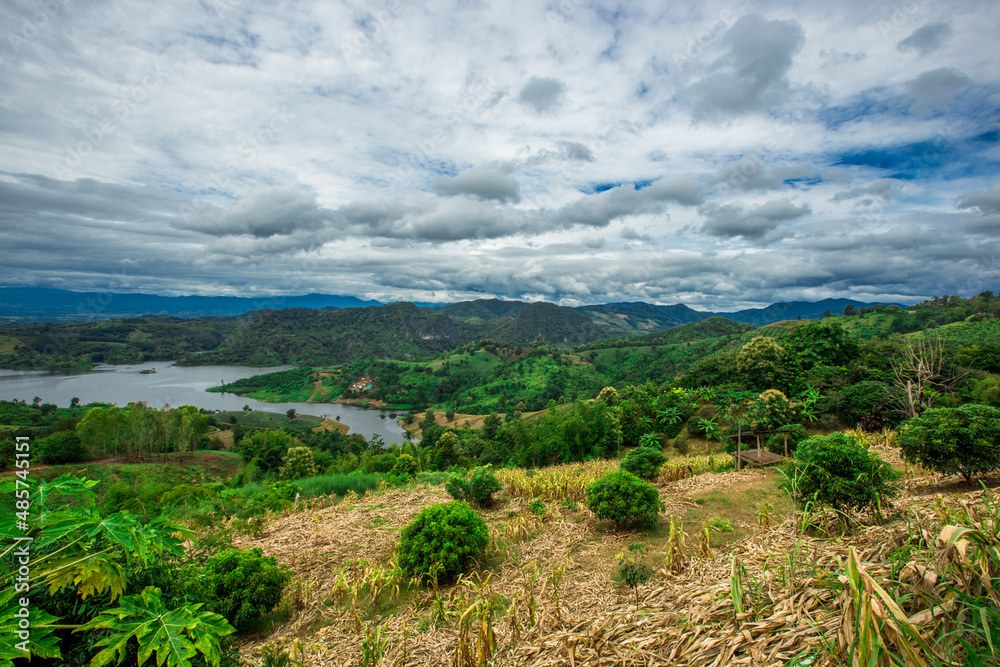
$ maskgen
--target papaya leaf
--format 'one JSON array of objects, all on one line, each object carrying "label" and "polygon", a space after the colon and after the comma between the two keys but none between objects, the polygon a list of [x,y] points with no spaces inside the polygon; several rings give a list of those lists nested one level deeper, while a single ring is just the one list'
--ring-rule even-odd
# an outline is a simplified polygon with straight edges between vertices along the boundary
[{"label": "papaya leaf", "polygon": [[18,642],[23,641],[17,633],[21,630],[20,619],[16,614],[22,609],[19,602],[20,597],[28,595],[25,593],[19,594],[10,586],[0,590],[0,635],[3,639],[0,643],[0,667],[13,667],[13,659],[28,657],[61,658],[61,654],[57,644],[58,640],[51,625],[57,618],[33,605],[28,605],[29,637],[27,644],[29,654],[17,647]]},{"label": "papaya leaf", "polygon": [[134,636],[139,644],[138,662],[143,665],[155,654],[155,663],[162,667],[191,667],[191,659],[200,653],[209,665],[217,666],[221,659],[220,638],[233,632],[232,626],[220,615],[210,612],[200,611],[201,604],[188,605],[172,610],[166,609],[159,588],[148,586],[139,594],[122,597],[117,608],[106,610],[74,631],[109,630],[109,634],[96,643],[97,647],[106,647],[91,660],[91,667],[102,667],[111,663],[120,664],[125,657],[129,640]]}]

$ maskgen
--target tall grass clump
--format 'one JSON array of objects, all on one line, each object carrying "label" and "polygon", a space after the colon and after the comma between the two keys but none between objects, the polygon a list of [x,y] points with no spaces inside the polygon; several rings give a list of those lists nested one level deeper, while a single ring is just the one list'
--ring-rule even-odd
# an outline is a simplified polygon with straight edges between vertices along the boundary
[{"label": "tall grass clump", "polygon": [[338,473],[319,475],[295,480],[293,483],[303,497],[311,497],[327,495],[333,495],[344,496],[349,490],[361,496],[370,489],[378,487],[383,476],[376,474],[347,474]]}]

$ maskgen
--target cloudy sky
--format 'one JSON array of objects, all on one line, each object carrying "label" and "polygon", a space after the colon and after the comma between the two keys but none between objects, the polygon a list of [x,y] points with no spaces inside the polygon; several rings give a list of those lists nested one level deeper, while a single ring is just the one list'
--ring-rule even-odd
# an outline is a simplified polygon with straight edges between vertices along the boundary
[{"label": "cloudy sky", "polygon": [[993,0],[943,3],[929,0],[586,2],[476,2],[181,0],[160,3],[65,0],[0,0],[0,284],[168,294],[343,294],[384,301],[448,302],[494,296],[574,305],[631,300],[722,309],[834,296],[908,302],[939,294],[971,294],[1000,287],[1000,6]]}]

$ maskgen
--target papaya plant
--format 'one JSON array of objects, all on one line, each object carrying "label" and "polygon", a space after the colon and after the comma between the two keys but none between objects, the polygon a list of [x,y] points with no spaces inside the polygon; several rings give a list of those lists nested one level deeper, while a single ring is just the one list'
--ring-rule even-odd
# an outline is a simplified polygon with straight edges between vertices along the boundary
[{"label": "papaya plant", "polygon": [[[147,588],[141,595],[123,596],[127,584],[125,572],[129,565],[148,563],[155,559],[183,556],[182,539],[191,537],[190,530],[159,517],[145,524],[126,511],[104,516],[96,508],[95,482],[64,475],[53,480],[32,483],[29,490],[30,506],[26,520],[9,511],[0,516],[0,538],[10,546],[0,554],[0,576],[5,583],[0,596],[0,667],[13,667],[13,659],[32,657],[62,659],[56,630],[107,631],[95,644],[106,647],[90,661],[96,667],[125,659],[124,646],[135,636],[140,656],[155,656],[156,664],[171,667],[190,667],[192,658],[200,654],[209,665],[219,665],[221,650],[220,638],[235,631],[221,615],[200,610],[200,603],[167,609],[157,588]],[[57,624],[58,619],[41,608],[37,601],[44,591],[53,596],[69,587],[83,600],[107,591],[112,602],[120,599],[119,606],[79,626]],[[29,542],[30,578],[22,576],[20,561],[24,543]],[[18,489],[13,481],[0,485],[0,497],[12,497]],[[28,629],[20,623],[24,608],[29,609]],[[30,636],[30,642],[18,643],[25,629]],[[33,601],[31,605],[21,605],[23,597]]]}]

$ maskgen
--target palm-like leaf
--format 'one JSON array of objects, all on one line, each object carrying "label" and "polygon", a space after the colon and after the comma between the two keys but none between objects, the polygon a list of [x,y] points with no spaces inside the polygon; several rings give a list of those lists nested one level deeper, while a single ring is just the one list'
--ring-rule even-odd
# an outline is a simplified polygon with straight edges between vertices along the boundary
[{"label": "palm-like leaf", "polygon": [[235,631],[221,615],[200,610],[201,604],[190,605],[167,611],[161,597],[161,590],[149,585],[141,594],[122,597],[119,607],[104,611],[75,631],[108,630],[109,634],[97,643],[97,647],[105,647],[92,660],[91,667],[102,667],[110,663],[120,664],[125,657],[129,640],[135,636],[139,645],[138,663],[145,664],[155,653],[157,666],[176,667],[191,667],[191,659],[200,653],[207,663],[214,666],[219,664],[221,657],[220,638]]}]

